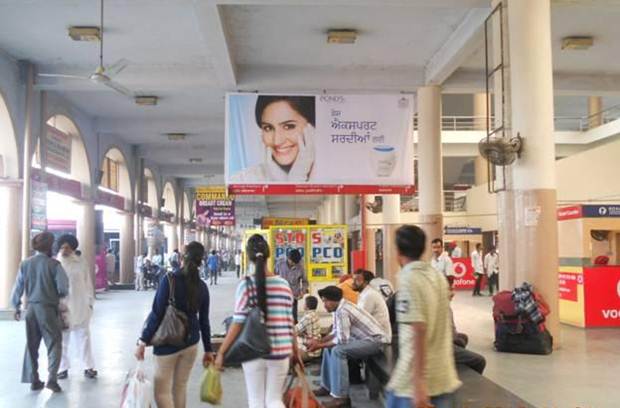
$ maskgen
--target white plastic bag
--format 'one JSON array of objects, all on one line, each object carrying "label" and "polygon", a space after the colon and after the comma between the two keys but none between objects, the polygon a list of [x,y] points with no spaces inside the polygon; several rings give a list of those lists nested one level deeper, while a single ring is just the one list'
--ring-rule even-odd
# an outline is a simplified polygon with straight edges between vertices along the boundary
[{"label": "white plastic bag", "polygon": [[153,400],[153,387],[152,382],[147,380],[142,361],[139,361],[135,369],[129,371],[126,377],[122,393],[120,408],[148,408],[155,407]]}]

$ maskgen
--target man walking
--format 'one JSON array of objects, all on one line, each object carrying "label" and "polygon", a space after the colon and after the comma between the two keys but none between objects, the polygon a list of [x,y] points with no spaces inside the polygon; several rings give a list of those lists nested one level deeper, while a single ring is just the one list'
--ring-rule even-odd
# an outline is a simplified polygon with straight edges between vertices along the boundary
[{"label": "man walking", "polygon": [[216,251],[213,249],[207,259],[207,265],[208,273],[210,280],[210,285],[217,285],[217,281],[219,265],[219,259]]},{"label": "man walking", "polygon": [[384,345],[388,343],[388,339],[380,325],[368,312],[343,298],[342,290],[335,286],[328,286],[318,291],[326,310],[334,313],[333,332],[318,341],[312,342],[308,348],[310,352],[323,349],[321,372],[321,388],[315,391],[316,396],[332,396],[331,400],[323,404],[326,408],[349,407],[351,403],[349,395],[349,359],[362,360],[383,351]]},{"label": "man walking", "polygon": [[239,250],[238,249],[234,257],[234,261],[236,270],[236,274],[237,278],[240,278],[241,262],[241,251]]},{"label": "man walking", "polygon": [[25,291],[27,303],[27,308],[25,317],[27,342],[22,373],[22,382],[31,384],[31,390],[40,390],[44,387],[44,383],[40,381],[38,370],[38,351],[42,338],[48,351],[48,375],[46,387],[54,392],[62,392],[57,382],[57,375],[61,359],[62,347],[62,326],[59,316],[59,303],[61,298],[67,296],[69,289],[68,277],[59,262],[51,257],[54,240],[53,233],[44,232],[35,236],[32,240],[32,247],[37,253],[21,262],[17,278],[10,300],[15,308],[15,320],[21,320],[21,298]]},{"label": "man walking", "polygon": [[499,257],[494,246],[492,246],[489,251],[484,258],[484,266],[485,272],[488,278],[489,294],[492,297],[494,290],[494,286],[499,293],[499,278],[498,274],[499,270]]},{"label": "man walking", "polygon": [[306,275],[304,266],[302,262],[302,256],[300,251],[296,249],[293,249],[288,252],[286,259],[280,259],[276,262],[274,272],[288,282],[293,294],[293,314],[295,325],[298,321],[298,317],[297,313],[298,309],[298,301],[307,293],[309,284]]},{"label": "man walking", "polygon": [[480,291],[482,278],[484,274],[484,269],[482,255],[482,246],[480,243],[476,243],[475,250],[471,254],[471,261],[474,274],[476,280],[475,282],[475,286],[472,296],[482,296]]},{"label": "man walking", "polygon": [[398,275],[398,285],[396,309],[399,335],[399,356],[388,386],[387,408],[409,407],[424,408],[432,407],[439,408],[453,407],[454,402],[454,393],[461,385],[456,371],[452,345],[453,337],[449,302],[450,296],[449,284],[445,277],[427,263],[420,260],[425,248],[426,236],[418,226],[406,225],[399,228],[396,233],[396,244],[398,255],[398,261],[402,268]]}]

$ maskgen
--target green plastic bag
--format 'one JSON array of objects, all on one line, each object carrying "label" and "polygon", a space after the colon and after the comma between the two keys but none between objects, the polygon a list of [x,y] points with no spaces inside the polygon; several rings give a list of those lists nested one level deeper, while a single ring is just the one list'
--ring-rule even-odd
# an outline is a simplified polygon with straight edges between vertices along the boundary
[{"label": "green plastic bag", "polygon": [[215,405],[220,405],[223,393],[221,383],[220,372],[211,364],[203,373],[201,383],[201,401],[209,403]]}]

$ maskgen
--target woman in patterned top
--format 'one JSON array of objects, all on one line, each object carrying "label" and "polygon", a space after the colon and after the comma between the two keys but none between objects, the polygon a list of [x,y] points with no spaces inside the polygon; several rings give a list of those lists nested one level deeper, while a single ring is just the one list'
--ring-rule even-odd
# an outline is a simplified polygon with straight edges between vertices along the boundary
[{"label": "woman in patterned top", "polygon": [[248,406],[252,408],[285,408],[281,398],[289,366],[289,359],[293,359],[295,363],[299,363],[297,346],[294,334],[294,324],[292,312],[293,302],[293,294],[286,280],[273,274],[267,267],[267,261],[270,255],[269,245],[261,235],[255,234],[247,242],[246,251],[248,258],[255,266],[255,275],[251,277],[252,285],[248,286],[247,281],[243,280],[239,285],[236,292],[235,309],[232,323],[216,357],[215,365],[219,370],[223,370],[224,356],[241,331],[247,317],[250,308],[249,299],[255,297],[266,318],[266,324],[271,343],[271,352],[269,356],[243,363],[243,368],[247,390]]}]

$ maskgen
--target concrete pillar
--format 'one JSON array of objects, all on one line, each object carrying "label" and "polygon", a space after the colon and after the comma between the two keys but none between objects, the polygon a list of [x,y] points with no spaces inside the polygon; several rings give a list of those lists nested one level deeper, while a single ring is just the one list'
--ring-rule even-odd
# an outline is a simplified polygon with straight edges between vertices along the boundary
[{"label": "concrete pillar", "polygon": [[345,223],[349,223],[351,219],[357,215],[356,210],[356,201],[358,197],[359,196],[353,195],[345,195],[344,198],[344,215]]},{"label": "concrete pillar", "polygon": [[79,249],[83,252],[81,256],[85,259],[88,266],[93,285],[95,288],[95,258],[96,254],[95,239],[95,231],[96,225],[94,203],[86,201],[81,201],[77,203],[81,210],[81,214],[77,217],[76,224],[76,233],[79,244]]},{"label": "concrete pillar", "polygon": [[589,96],[588,99],[588,127],[589,129],[603,125],[603,117],[601,113],[599,113],[603,111],[603,106],[602,97],[598,96]]},{"label": "concrete pillar", "polygon": [[474,167],[475,185],[477,186],[487,184],[488,178],[488,168],[487,161],[481,156],[477,156],[474,160]]},{"label": "concrete pillar", "polygon": [[316,216],[317,224],[323,224],[324,222],[325,214],[324,216],[324,211],[322,203],[317,207],[316,214],[317,214]]},{"label": "concrete pillar", "polygon": [[336,195],[332,197],[332,203],[333,207],[334,217],[333,224],[345,224],[344,207],[344,196],[340,195]]},{"label": "concrete pillar", "polygon": [[325,216],[324,224],[331,224],[332,222],[332,213],[330,203],[330,196],[327,196],[323,202],[322,207],[323,205],[323,209]]},{"label": "concrete pillar", "polygon": [[442,162],[441,127],[441,88],[437,86],[427,86],[419,88],[417,93],[418,111],[418,169],[420,225],[427,235],[427,250],[424,257],[430,257],[430,243],[432,239],[443,237],[443,185]]},{"label": "concrete pillar", "polygon": [[487,106],[488,102],[486,93],[477,93],[473,95],[473,118],[474,116],[473,129],[476,130],[486,130],[487,120]]},{"label": "concrete pillar", "polygon": [[395,232],[400,226],[400,195],[394,194],[382,196],[383,205],[382,209],[383,227],[383,277],[395,283],[396,274],[400,268],[396,257],[395,236]]},{"label": "concrete pillar", "polygon": [[22,187],[17,183],[13,185],[4,185],[0,186],[0,208],[3,208],[0,212],[0,309],[5,309],[10,308],[10,294],[15,281],[21,257],[21,242],[20,217],[21,201]]},{"label": "concrete pillar", "polygon": [[554,126],[554,112],[551,39],[550,0],[509,0],[508,9],[511,74],[512,131],[515,136],[518,132],[525,140],[523,154],[513,167],[516,223],[516,233],[512,240],[516,250],[516,284],[526,281],[532,283],[545,298],[551,307],[551,313],[547,319],[546,325],[554,337],[559,340],[558,296],[558,254]]},{"label": "concrete pillar", "polygon": [[172,253],[175,249],[179,249],[179,229],[178,224],[175,223],[171,225],[171,230],[170,237],[168,237],[168,243],[169,253]]},{"label": "concrete pillar", "polygon": [[125,284],[134,282],[134,270],[135,264],[134,260],[135,256],[134,221],[134,215],[130,213],[122,213],[123,221],[121,225],[120,236],[120,282]]},{"label": "concrete pillar", "polygon": [[31,171],[32,145],[33,141],[32,132],[32,116],[34,93],[33,87],[34,81],[34,68],[32,64],[28,64],[26,82],[24,130],[23,154],[22,158],[23,170],[22,204],[21,213],[22,217],[21,252],[22,259],[27,258],[31,252],[30,243],[31,221]]}]

